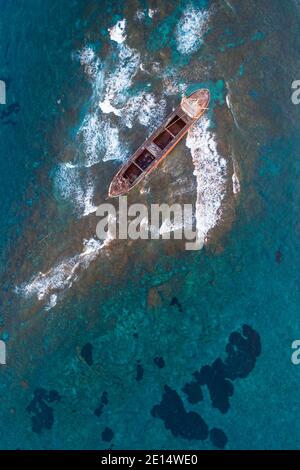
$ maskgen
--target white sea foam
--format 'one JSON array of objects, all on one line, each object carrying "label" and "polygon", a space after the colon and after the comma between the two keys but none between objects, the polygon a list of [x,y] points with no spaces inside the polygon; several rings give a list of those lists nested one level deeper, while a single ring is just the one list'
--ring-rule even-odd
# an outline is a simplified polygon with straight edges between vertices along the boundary
[{"label": "white sea foam", "polygon": [[52,268],[51,268],[45,273],[41,272],[34,276],[29,283],[21,285],[15,289],[17,293],[29,298],[34,296],[41,301],[48,301],[45,307],[48,311],[56,305],[58,297],[58,293],[63,291],[71,287],[73,283],[77,278],[81,268],[87,269],[92,261],[96,258],[102,249],[109,244],[112,239],[111,235],[109,233],[105,241],[101,241],[94,239],[84,240],[82,252],[72,257],[65,259]]},{"label": "white sea foam", "polygon": [[57,167],[54,179],[54,184],[56,191],[58,191],[62,198],[71,201],[75,206],[79,216],[85,216],[96,211],[97,207],[93,205],[94,189],[93,181],[90,175],[86,172],[83,174],[80,167],[67,163],[62,163]]},{"label": "white sea foam", "polygon": [[239,124],[237,116],[238,115],[236,111],[235,112],[235,108],[233,105],[231,97],[232,95],[230,88],[230,83],[228,82],[226,82],[226,87],[228,91],[228,93],[226,96],[226,102],[227,106],[231,113],[232,117],[236,127],[244,134],[245,134],[245,132],[241,127]]},{"label": "white sea foam", "polygon": [[[124,105],[127,99],[127,91],[131,86],[135,75],[139,69],[140,65],[140,54],[135,50],[129,47],[125,43],[118,47],[116,65],[113,71],[105,74],[105,88],[104,93],[98,96],[99,102],[99,106],[103,107],[102,103],[105,103],[107,108],[108,103],[115,109],[116,107]],[[121,111],[117,110],[116,115],[121,116]]]},{"label": "white sea foam", "polygon": [[146,15],[145,16],[145,11],[143,10],[137,10],[135,14],[135,18],[140,21],[143,21],[144,20]]},{"label": "white sea foam", "polygon": [[176,28],[176,38],[177,50],[182,54],[190,54],[198,50],[203,42],[203,34],[207,31],[208,27],[209,11],[196,8],[195,9],[192,5],[188,5],[182,15]]},{"label": "white sea foam", "polygon": [[183,94],[186,92],[187,86],[186,84],[178,82],[177,78],[175,77],[173,73],[171,74],[164,74],[162,78],[163,78],[164,86],[165,93],[168,95],[177,95],[178,93]]},{"label": "white sea foam", "polygon": [[222,203],[226,190],[227,163],[225,159],[218,154],[216,141],[214,135],[210,129],[210,122],[207,117],[203,117],[191,129],[188,134],[186,145],[191,151],[194,167],[194,175],[196,176],[197,184],[196,219],[196,224],[199,238],[202,244],[206,242],[209,231],[217,224],[222,215]]},{"label": "white sea foam", "polygon": [[104,101],[99,103],[99,106],[102,112],[106,114],[112,113],[116,115],[117,116],[121,116],[121,110],[119,110],[113,106],[110,102],[108,98],[104,98],[106,99]]},{"label": "white sea foam", "polygon": [[[86,46],[80,55],[82,65],[89,70],[97,71],[93,76],[93,97],[91,109],[85,117],[78,133],[78,137],[83,143],[83,148],[85,156],[84,166],[91,166],[102,160],[106,161],[112,159],[124,159],[128,154],[127,146],[121,145],[119,137],[119,128],[125,125],[130,128],[137,122],[152,130],[158,120],[162,120],[165,113],[166,102],[163,96],[158,101],[152,93],[143,91],[131,96],[129,92],[136,74],[140,69],[146,73],[141,62],[140,53],[122,41],[114,50],[112,56],[108,55],[104,63],[100,63],[93,50]],[[114,31],[125,31],[126,23],[125,19],[117,23]],[[109,120],[109,114],[113,114],[118,118],[122,117],[118,127]],[[157,66],[154,62],[151,67]]]},{"label": "white sea foam", "polygon": [[112,125],[109,119],[104,120],[97,112],[87,114],[78,132],[78,137],[83,140],[85,157],[84,166],[86,167],[90,167],[101,161],[106,161],[116,159],[122,160],[127,156],[128,152],[124,144],[122,145],[120,141],[118,128],[116,126]]},{"label": "white sea foam", "polygon": [[101,123],[96,112],[92,112],[94,113],[87,114],[83,121],[78,132],[78,137],[82,138],[84,146],[85,158],[84,165],[88,167],[93,165],[98,162],[101,158],[100,153],[102,146]]},{"label": "white sea foam", "polygon": [[157,9],[153,9],[149,8],[148,10],[148,14],[149,18],[153,18],[155,14],[159,13],[158,12],[158,9],[156,8]]},{"label": "white sea foam", "polygon": [[227,93],[226,98],[226,103],[228,108],[231,109],[231,104],[230,97]]},{"label": "white sea foam", "polygon": [[92,77],[94,77],[98,74],[99,61],[96,56],[94,50],[89,46],[85,46],[79,53],[79,58],[80,62],[83,67],[86,74]]},{"label": "white sea foam", "polygon": [[120,142],[119,133],[119,126],[113,123],[109,114],[113,113],[116,117],[127,116],[120,123],[120,127],[124,126],[124,122],[131,128],[134,118],[145,125],[149,125],[151,109],[155,108],[157,117],[162,108],[159,103],[153,104],[149,98],[134,97],[128,99],[127,93],[133,82],[133,78],[139,69],[140,61],[140,53],[124,44],[126,23],[125,19],[119,22],[110,30],[111,38],[118,43],[112,54],[108,56],[104,62],[100,62],[92,47],[86,46],[79,53],[80,62],[93,85],[93,91],[90,108],[83,121],[77,133],[78,147],[84,151],[77,155],[76,165],[71,162],[60,166],[55,177],[55,186],[60,192],[63,198],[68,199],[75,205],[78,216],[86,215],[97,210],[93,203],[94,185],[92,176],[86,176],[85,168],[89,168],[101,161],[106,161],[114,159],[122,160],[127,157],[129,152],[125,144]]},{"label": "white sea foam", "polygon": [[155,15],[156,14],[157,14],[159,10],[156,8],[157,9],[153,9],[149,8],[148,10],[137,10],[135,16],[139,21],[143,21],[146,17],[147,16],[152,19]]},{"label": "white sea foam", "polygon": [[166,103],[165,99],[163,98],[159,101],[157,101],[154,95],[150,93],[144,92],[139,92],[135,97],[130,98],[122,110],[126,126],[130,128],[133,126],[134,121],[137,121],[144,126],[148,127],[149,130],[152,130],[156,123],[161,121],[165,113]]},{"label": "white sea foam", "polygon": [[233,5],[228,1],[230,0],[224,0],[225,3],[230,9],[233,13],[236,13],[235,7],[233,7]]},{"label": "white sea foam", "polygon": [[233,193],[236,194],[240,192],[240,184],[239,179],[236,173],[234,172],[232,175],[232,185]]},{"label": "white sea foam", "polygon": [[[105,81],[106,85],[104,93],[99,95],[99,106],[103,114],[113,113],[118,117],[122,117],[122,123],[131,128],[134,122],[139,122],[143,125],[152,128],[153,124],[164,115],[166,103],[163,97],[158,102],[153,94],[143,91],[132,96],[128,96],[128,92],[139,69],[143,71],[140,55],[136,50],[129,48],[126,44],[122,44],[118,50],[116,69],[112,72],[105,75]],[[114,158],[120,158],[117,153]]]},{"label": "white sea foam", "polygon": [[58,299],[58,295],[57,294],[53,294],[49,296],[51,297],[50,298],[48,304],[46,304],[45,309],[47,311],[48,311],[55,307],[57,303]]},{"label": "white sea foam", "polygon": [[110,34],[110,39],[120,44],[124,42],[126,39],[126,21],[127,20],[123,19],[119,21],[115,25],[108,29],[108,30]]},{"label": "white sea foam", "polygon": [[[132,95],[130,92],[135,76],[138,72],[148,74],[141,61],[140,53],[126,44],[126,22],[124,18],[110,29],[110,38],[118,44],[112,44],[111,53],[107,55],[104,61],[100,61],[93,47],[87,45],[79,53],[80,62],[92,83],[93,89],[89,110],[85,116],[77,133],[78,147],[83,152],[77,152],[76,165],[71,163],[62,165],[56,175],[55,185],[65,199],[69,199],[74,203],[78,216],[86,215],[95,210],[93,202],[94,186],[92,177],[87,178],[85,169],[93,166],[101,161],[115,160],[123,160],[130,154],[125,140],[120,138],[119,131],[125,126],[131,128],[137,123],[147,127],[149,134],[154,128],[158,121],[162,121],[165,114],[166,104],[164,95],[157,99],[150,91],[141,91]],[[150,69],[157,67],[157,63],[151,63]]]}]

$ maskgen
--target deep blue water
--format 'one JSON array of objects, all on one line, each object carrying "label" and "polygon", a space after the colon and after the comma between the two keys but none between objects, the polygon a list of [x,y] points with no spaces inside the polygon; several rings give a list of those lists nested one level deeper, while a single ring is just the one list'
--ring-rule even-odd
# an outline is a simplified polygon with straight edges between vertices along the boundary
[{"label": "deep blue water", "polygon": [[[1,336],[7,347],[7,365],[0,366],[1,407],[0,440],[1,449],[95,449],[178,448],[277,449],[299,448],[299,404],[300,368],[291,363],[291,343],[299,337],[299,108],[291,103],[291,84],[299,74],[300,8],[296,0],[227,1],[147,2],[0,0],[0,77],[7,85],[7,105],[0,105],[1,245]],[[150,109],[157,121],[177,104],[183,90],[190,92],[204,85],[210,88],[212,99],[209,115],[211,134],[203,133],[205,140],[213,134],[219,155],[226,159],[228,171],[221,216],[213,230],[210,243],[199,252],[185,252],[173,242],[120,243],[89,258],[85,265],[78,263],[84,240],[94,239],[97,219],[88,208],[103,202],[110,179],[118,167],[148,133],[154,121],[141,122],[142,92],[156,100]],[[169,201],[179,189],[180,197],[197,197],[190,149],[183,143],[175,153],[176,166],[166,162],[165,172],[154,176],[146,185],[146,196],[134,192],[131,200],[163,201],[167,191]],[[126,19],[126,39],[121,43],[113,41],[107,29]],[[126,111],[120,116],[102,113],[98,105],[107,95],[115,107]],[[235,196],[230,189],[234,161],[240,181],[240,192]],[[186,27],[179,27],[190,10],[192,15]],[[80,266],[69,282],[67,278],[73,265]],[[193,39],[192,28],[199,30],[199,40]]]}]

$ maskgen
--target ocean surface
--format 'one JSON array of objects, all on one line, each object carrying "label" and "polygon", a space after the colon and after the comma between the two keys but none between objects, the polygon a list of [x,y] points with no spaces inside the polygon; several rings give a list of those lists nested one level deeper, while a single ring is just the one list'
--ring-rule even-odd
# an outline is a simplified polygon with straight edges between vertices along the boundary
[{"label": "ocean surface", "polygon": [[[299,299],[299,181],[300,107],[292,103],[291,83],[300,77],[300,4],[298,0],[190,0],[186,1],[0,0],[0,79],[6,83],[7,104],[0,105],[1,281],[0,338],[6,343],[6,365],[0,365],[0,449],[299,449],[300,425],[300,367],[291,363],[291,342],[300,338]],[[206,86],[212,92],[210,109],[160,167],[128,196],[129,203],[188,203],[196,205],[195,221],[205,243],[200,251],[186,251],[183,240],[98,240],[96,207],[105,201],[108,186],[117,169],[178,104],[183,93],[187,94]]]}]

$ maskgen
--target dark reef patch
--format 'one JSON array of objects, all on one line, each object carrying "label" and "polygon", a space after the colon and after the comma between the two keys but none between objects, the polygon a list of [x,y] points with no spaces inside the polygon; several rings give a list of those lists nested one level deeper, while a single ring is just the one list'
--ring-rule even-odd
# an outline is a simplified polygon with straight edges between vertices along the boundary
[{"label": "dark reef patch", "polygon": [[183,309],[181,304],[177,298],[178,297],[173,297],[170,303],[170,306],[174,306],[178,308],[179,312],[183,313]]},{"label": "dark reef patch", "polygon": [[222,413],[226,413],[230,407],[229,398],[233,395],[234,389],[232,382],[238,378],[243,378],[247,377],[254,367],[257,359],[261,352],[261,347],[260,338],[257,332],[247,325],[243,325],[242,330],[242,334],[236,331],[231,334],[225,350],[226,350],[227,356],[224,361],[220,358],[216,359],[211,366],[207,365],[201,368],[200,372],[196,372],[193,374],[196,380],[199,385],[206,385],[209,391],[213,407],[218,408]]},{"label": "dark reef patch", "polygon": [[[226,413],[230,406],[230,398],[233,394],[234,390],[233,381],[239,378],[246,378],[255,366],[257,357],[261,354],[261,343],[259,334],[249,326],[245,324],[242,327],[242,333],[235,331],[230,334],[225,350],[227,354],[225,359],[218,358],[210,365],[203,366],[200,370],[193,373],[194,379],[183,386],[182,390],[187,396],[189,403],[195,404],[203,400],[203,395],[202,386],[207,386],[213,407],[218,409],[222,413]],[[178,436],[188,439],[193,439],[204,440],[208,438],[208,427],[200,415],[193,411],[186,411],[182,400],[176,391],[165,385],[163,395],[160,403],[154,406],[151,411],[152,417],[157,417],[163,420],[166,428],[170,430],[174,436]],[[223,449],[226,445],[228,440],[226,435],[221,429],[213,428],[210,432],[210,440],[214,446]]]},{"label": "dark reef patch", "polygon": [[248,325],[244,324],[242,328],[242,334],[236,331],[230,335],[228,344],[226,346],[227,357],[225,360],[226,377],[232,380],[239,378],[246,378],[255,366],[256,360],[261,353],[261,343],[259,334]]},{"label": "dark reef patch", "polygon": [[107,427],[103,430],[103,431],[101,435],[102,436],[102,440],[106,442],[110,442],[113,438],[114,437],[114,433],[111,428]]},{"label": "dark reef patch", "polygon": [[283,254],[281,250],[279,248],[275,253],[275,259],[276,263],[280,264],[281,263]]},{"label": "dark reef patch", "polygon": [[186,439],[193,440],[205,440],[208,436],[208,426],[199,414],[193,411],[189,412],[186,411],[182,400],[176,391],[165,385],[164,389],[164,393],[160,404],[154,406],[151,411],[152,417],[158,417],[164,421],[166,429],[170,430],[174,436],[179,436]]},{"label": "dark reef patch", "polygon": [[102,414],[104,406],[106,406],[108,403],[108,397],[107,392],[103,392],[103,393],[101,397],[100,403],[95,410],[94,413],[97,417],[100,417]]},{"label": "dark reef patch", "polygon": [[164,368],[165,366],[165,362],[163,358],[163,357],[156,356],[153,360],[155,364],[158,368]]},{"label": "dark reef patch", "polygon": [[15,124],[15,122],[10,119],[6,119],[14,115],[15,116],[19,113],[20,109],[20,107],[19,103],[15,102],[8,106],[6,108],[0,112],[0,120],[2,120],[5,124],[12,123],[10,124]]},{"label": "dark reef patch", "polygon": [[182,390],[187,396],[188,400],[191,404],[195,404],[203,400],[203,395],[201,387],[198,382],[194,381],[190,382],[185,384],[185,385],[182,389]]},{"label": "dark reef patch", "polygon": [[228,439],[226,435],[223,430],[216,428],[214,428],[210,430],[210,439],[212,444],[216,447],[222,449],[225,447],[228,441]]},{"label": "dark reef patch", "polygon": [[91,343],[87,343],[82,347],[81,351],[81,355],[82,357],[89,366],[92,366],[93,364],[93,347]]},{"label": "dark reef patch", "polygon": [[141,381],[143,379],[144,371],[144,370],[140,362],[141,361],[137,361],[136,372],[136,381]]},{"label": "dark reef patch", "polygon": [[219,357],[211,366],[207,365],[201,368],[200,372],[195,372],[194,376],[196,380],[199,385],[206,385],[209,391],[213,407],[218,408],[222,413],[226,413],[230,406],[229,402],[229,398],[233,395],[234,388],[232,383],[230,380],[226,379],[224,363]]},{"label": "dark reef patch", "polygon": [[43,429],[51,429],[53,425],[54,421],[54,417],[53,408],[46,403],[51,403],[62,400],[59,394],[56,390],[52,390],[48,391],[42,388],[37,388],[34,392],[34,396],[27,407],[26,406],[26,411],[31,415],[32,429],[33,432],[40,434]]}]

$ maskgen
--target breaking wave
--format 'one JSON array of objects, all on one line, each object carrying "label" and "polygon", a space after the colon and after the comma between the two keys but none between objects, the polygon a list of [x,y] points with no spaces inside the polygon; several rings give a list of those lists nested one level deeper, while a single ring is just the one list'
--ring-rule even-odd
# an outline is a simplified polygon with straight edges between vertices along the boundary
[{"label": "breaking wave", "polygon": [[119,136],[119,129],[108,120],[101,120],[96,112],[89,114],[85,117],[78,134],[83,141],[84,145],[85,158],[84,163],[84,167],[90,167],[96,164],[100,161],[106,161],[115,159],[122,160],[128,155],[128,150],[125,145],[121,143]]},{"label": "breaking wave", "polygon": [[239,179],[235,171],[234,172],[232,175],[232,184],[233,194],[237,195],[240,191],[240,184]]},{"label": "breaking wave", "polygon": [[177,50],[182,54],[190,54],[196,52],[199,48],[203,42],[203,34],[207,31],[208,27],[208,20],[210,15],[208,10],[203,10],[196,8],[195,9],[192,5],[188,5],[182,15],[176,28],[176,40]]},{"label": "breaking wave", "polygon": [[144,90],[130,97],[129,90],[132,85],[134,78],[138,71],[144,72],[139,53],[125,44],[118,47],[117,56],[117,62],[115,71],[105,73],[105,89],[102,93],[98,94],[98,104],[103,114],[108,114],[112,113],[118,117],[123,117],[120,122],[120,126],[124,125],[131,129],[135,120],[145,126],[154,125],[158,118],[162,118],[165,111],[166,103],[163,97],[158,102],[154,95]]},{"label": "breaking wave", "polygon": [[140,21],[142,21],[147,17],[151,19],[159,12],[158,8],[153,9],[149,8],[148,10],[138,10],[135,15],[135,18],[139,20]]},{"label": "breaking wave", "polygon": [[125,160],[129,155],[130,150],[124,138],[120,139],[120,132],[126,128],[131,128],[137,123],[147,127],[148,133],[153,130],[157,122],[162,120],[165,114],[166,102],[163,96],[157,101],[155,95],[146,90],[142,90],[132,96],[130,92],[135,76],[138,72],[148,74],[143,69],[140,53],[126,44],[126,19],[119,21],[109,29],[112,46],[111,52],[104,61],[100,60],[92,47],[87,45],[79,52],[77,56],[84,71],[91,82],[93,91],[89,110],[84,117],[78,130],[76,139],[81,152],[77,152],[75,161],[60,165],[55,174],[54,185],[64,199],[69,199],[74,205],[78,216],[84,216],[94,211],[93,198],[94,192],[93,179],[85,175],[87,169],[102,161],[117,160]]},{"label": "breaking wave", "polygon": [[124,42],[126,39],[126,21],[127,20],[123,19],[119,21],[115,25],[108,29],[108,30],[110,34],[110,39],[120,44]]},{"label": "breaking wave", "polygon": [[197,186],[196,215],[196,224],[199,238],[202,244],[205,244],[209,232],[218,222],[221,218],[222,214],[222,202],[226,192],[227,170],[227,163],[225,159],[218,154],[216,141],[214,135],[210,129],[210,120],[206,117],[202,117],[191,129],[188,134],[186,145],[190,149],[194,166],[194,175],[196,176]]},{"label": "breaking wave", "polygon": [[89,111],[85,115],[77,133],[77,147],[82,151],[76,153],[75,161],[59,165],[55,175],[54,186],[64,199],[68,199],[74,206],[78,217],[85,216],[96,210],[93,200],[95,190],[92,174],[85,169],[92,167],[101,161],[106,161],[115,159],[122,160],[128,156],[129,150],[125,143],[121,143],[119,133],[122,123],[118,127],[107,114],[113,112],[117,117],[122,114],[115,106],[125,101],[124,94],[132,84],[133,77],[138,69],[140,61],[139,54],[123,44],[126,38],[125,30],[126,20],[122,20],[110,29],[110,36],[112,41],[117,42],[117,49],[116,60],[111,57],[115,55],[116,50],[102,63],[91,46],[85,46],[78,54],[80,63],[85,73],[92,84],[93,92]]},{"label": "breaking wave", "polygon": [[38,300],[47,302],[45,306],[46,310],[49,310],[55,306],[58,298],[58,294],[67,288],[70,288],[79,275],[80,268],[87,269],[90,264],[98,255],[101,250],[110,243],[111,239],[110,234],[105,241],[101,241],[94,239],[84,240],[82,252],[62,261],[45,273],[41,272],[31,279],[31,281],[16,288],[16,293],[29,297],[35,296]]},{"label": "breaking wave", "polygon": [[54,183],[55,189],[60,195],[64,199],[73,203],[79,215],[87,216],[87,215],[96,211],[97,206],[93,205],[94,189],[94,184],[92,176],[86,171],[83,173],[81,168],[70,163],[63,163],[57,166],[55,174]]},{"label": "breaking wave", "polygon": [[[131,94],[131,90],[136,74],[143,74],[149,81],[149,67],[160,67],[156,63],[143,65],[139,52],[126,44],[126,19],[118,22],[109,29],[112,50],[102,62],[91,46],[85,46],[77,56],[84,71],[92,85],[92,93],[89,110],[84,117],[77,133],[76,140],[81,151],[76,156],[76,161],[58,164],[54,179],[54,186],[61,196],[75,205],[79,217],[88,215],[96,210],[94,203],[95,183],[92,172],[92,167],[101,161],[106,161],[115,159],[122,160],[128,156],[130,148],[120,139],[120,132],[139,123],[147,128],[148,134],[163,119],[166,109],[165,95],[177,93],[184,90],[185,85],[177,82],[176,73],[158,70],[164,84],[163,90],[159,99],[146,88]],[[197,185],[196,218],[197,229],[204,243],[209,232],[222,217],[222,201],[225,195],[227,166],[224,158],[218,154],[214,136],[209,128],[209,120],[203,117],[189,132],[186,145],[190,148],[193,161]],[[111,239],[110,235],[104,242],[94,239],[84,240],[81,252],[60,262],[45,273],[40,273],[33,277],[29,283],[22,285],[15,290],[28,297],[35,296],[40,300],[44,301],[46,310],[53,308],[65,289],[70,288],[78,276],[81,269],[86,269]],[[183,13],[176,30],[177,49],[184,54],[189,54],[197,50],[202,41],[202,36],[207,28],[208,12],[193,8],[189,8]],[[176,230],[178,226],[162,226],[161,234]]]}]

